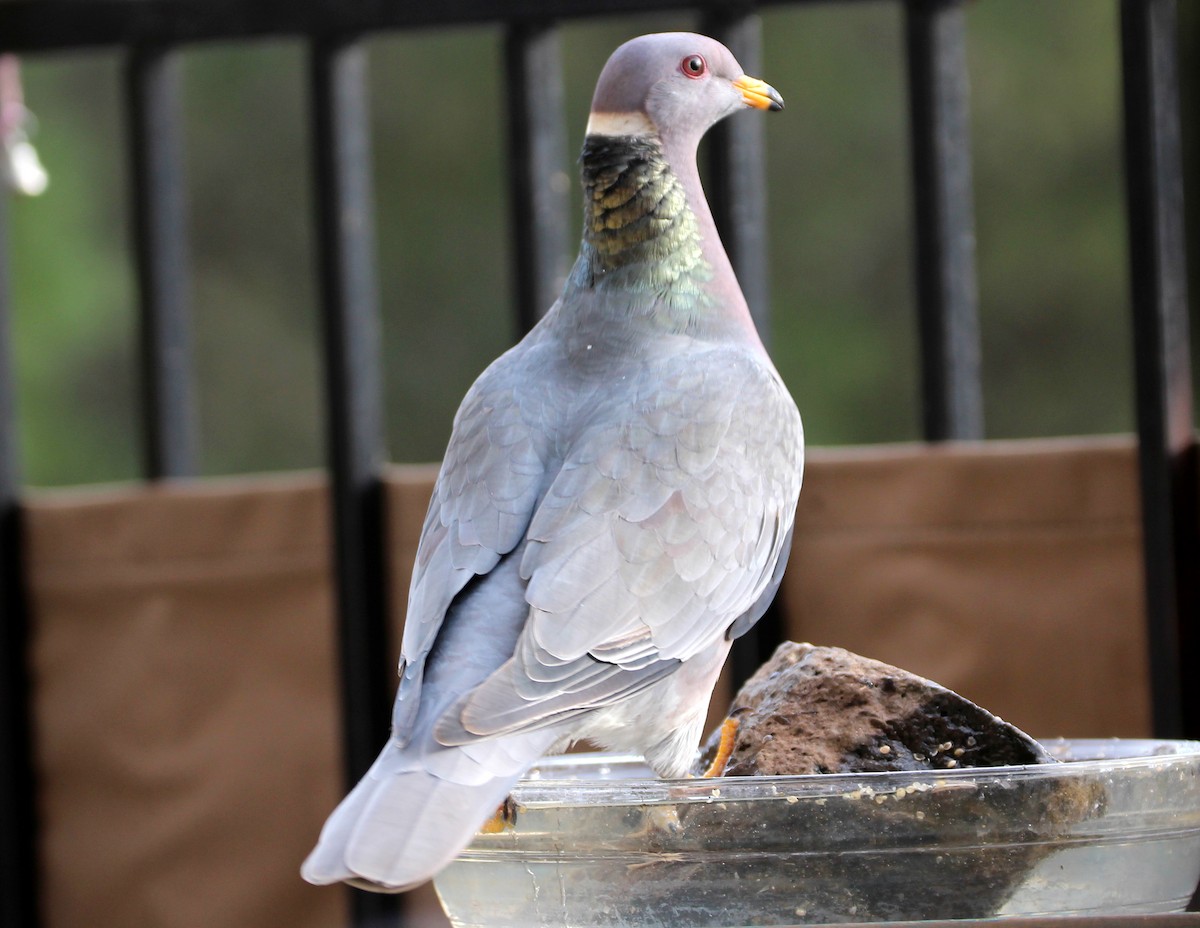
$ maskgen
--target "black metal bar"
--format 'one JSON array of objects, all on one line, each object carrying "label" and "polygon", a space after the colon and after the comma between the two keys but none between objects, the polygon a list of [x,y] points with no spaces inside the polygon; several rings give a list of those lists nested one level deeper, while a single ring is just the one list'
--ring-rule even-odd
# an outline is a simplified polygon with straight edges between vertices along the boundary
[{"label": "black metal bar", "polygon": [[[490,0],[441,0],[437,3],[390,3],[379,0],[341,0],[337,3],[301,4],[283,0],[249,3],[239,0],[25,0],[5,0],[0,3],[0,50],[29,51],[137,44],[179,44],[237,39],[359,32],[518,21],[542,21],[696,8],[696,0],[507,0],[503,4]],[[746,4],[740,0],[709,0],[705,9],[735,9]],[[823,3],[829,0],[762,0],[761,6]]]},{"label": "black metal bar", "polygon": [[179,107],[180,77],[176,53],[161,47],[131,49],[126,73],[132,174],[133,226],[140,301],[140,359],[144,430],[143,471],[150,479],[195,475],[197,458],[197,420],[193,385],[185,192]]},{"label": "black metal bar", "polygon": [[[765,121],[760,114],[749,114],[721,122],[709,132],[707,144],[708,169],[705,183],[715,221],[762,339],[767,343],[770,335],[766,216],[765,149]],[[713,37],[729,47],[748,74],[769,80],[762,72],[762,33],[760,16],[746,9],[735,12],[708,12],[700,21],[700,31]],[[736,687],[746,680],[767,660],[785,636],[781,608],[774,602],[756,625],[734,643],[729,663]]]},{"label": "black metal bar", "polygon": [[[384,457],[379,305],[375,258],[366,50],[349,39],[313,39],[310,55],[318,256],[332,514],[345,779],[350,786],[365,773],[388,735],[394,671],[390,668],[381,470]],[[400,905],[396,897],[351,891],[352,924],[362,927],[395,918]]]},{"label": "black metal bar", "polygon": [[1177,13],[1175,0],[1121,0],[1121,22],[1127,207],[1141,487],[1145,589],[1155,734],[1164,737],[1200,735],[1200,711],[1194,663],[1198,639],[1197,543],[1196,539],[1197,485],[1187,303],[1177,49]]},{"label": "black metal bar", "polygon": [[[747,114],[718,124],[709,133],[707,186],[714,218],[763,342],[769,339],[769,300],[767,258],[765,156],[765,123],[760,114]],[[701,31],[719,40],[731,50],[747,73],[762,78],[762,33],[760,16],[746,11],[734,13],[707,13],[701,22]]]},{"label": "black metal bar", "polygon": [[910,102],[913,183],[916,230],[916,281],[922,365],[923,430],[927,440],[976,439],[984,436],[969,127],[969,92],[965,45],[965,17],[960,0],[908,0],[906,7],[906,37]]},{"label": "black metal bar", "polygon": [[10,291],[7,275],[6,211],[8,192],[0,184],[0,823],[0,928],[36,928],[40,921],[37,827],[28,652],[28,615],[24,587],[20,524],[21,512],[21,483],[14,396],[15,380],[9,322]]},{"label": "black metal bar", "polygon": [[563,112],[562,70],[557,30],[549,24],[510,24],[505,37],[507,96],[510,207],[514,246],[515,308],[519,332],[524,333],[542,317],[559,295],[568,270],[568,195],[572,183],[566,171],[566,135]]}]

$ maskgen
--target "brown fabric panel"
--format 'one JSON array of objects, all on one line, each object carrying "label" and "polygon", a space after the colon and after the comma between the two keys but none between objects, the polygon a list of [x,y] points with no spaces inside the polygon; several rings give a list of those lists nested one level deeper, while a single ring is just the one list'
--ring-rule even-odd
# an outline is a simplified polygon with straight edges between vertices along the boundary
[{"label": "brown fabric panel", "polygon": [[[242,925],[336,926],[344,923],[344,894],[303,884],[296,869],[340,791],[326,495],[319,477],[305,476],[34,495],[27,504],[28,564],[34,623],[32,651],[48,916],[51,927]],[[800,509],[796,545],[783,593],[792,636],[847,647],[931,676],[1040,735],[1139,735],[1149,731],[1134,454],[1129,440],[937,449],[901,448],[812,452]],[[391,468],[387,480],[390,571],[397,629],[435,468]]]},{"label": "brown fabric panel", "polygon": [[[1148,673],[1143,621],[1136,453],[1130,437],[995,442],[979,445],[885,446],[810,450],[792,559],[781,594],[791,638],[843,646],[930,677],[1041,736],[1136,736],[1150,734]],[[391,481],[394,589],[406,592],[420,527],[437,469],[430,467],[395,468]],[[710,724],[719,722],[732,694],[727,673],[714,692]],[[403,624],[403,598],[397,598],[397,628]]]},{"label": "brown fabric panel", "polygon": [[340,791],[325,494],[318,479],[303,477],[34,495],[27,508],[28,566],[33,613],[32,662],[47,924],[52,928],[197,928],[282,925],[324,928],[344,924],[343,892],[307,886],[297,869]]},{"label": "brown fabric panel", "polygon": [[845,647],[935,679],[1038,736],[1142,736],[1150,733],[1148,672],[1144,628],[1136,456],[1132,440],[1120,438],[1018,442],[941,447],[884,447],[811,453],[799,509],[795,547],[783,590],[792,638]]}]

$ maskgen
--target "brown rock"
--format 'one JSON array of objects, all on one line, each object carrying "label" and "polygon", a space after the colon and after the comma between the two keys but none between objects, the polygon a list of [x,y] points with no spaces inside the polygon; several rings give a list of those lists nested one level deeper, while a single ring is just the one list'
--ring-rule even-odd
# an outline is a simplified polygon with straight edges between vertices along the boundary
[{"label": "brown rock", "polygon": [[[860,790],[864,801],[794,805],[803,820],[787,832],[793,844],[784,852],[729,864],[741,874],[785,886],[801,884],[806,923],[993,917],[1038,862],[1054,847],[1054,836],[1104,809],[1105,790],[1089,779],[1031,781],[1020,789],[992,789],[965,777],[958,786],[909,793],[903,802],[882,802]],[[913,771],[1057,763],[1034,739],[948,689],[906,671],[836,648],[785,642],[734,698],[729,715],[739,720],[739,730],[724,776],[783,775]],[[887,865],[865,868],[870,877],[849,878],[841,855],[827,852],[832,842],[866,856],[889,835],[937,848],[945,833],[960,834],[965,822],[978,832],[977,842],[931,859],[907,853],[881,858]],[[701,806],[691,812],[716,847],[762,828],[752,803]],[[716,751],[715,735],[700,758],[699,769],[706,769]],[[1041,840],[1029,840],[1033,829]]]},{"label": "brown rock", "polygon": [[[738,736],[724,775],[735,776],[910,770],[1048,763],[1055,761],[1034,739],[961,696],[925,678],[842,649],[786,642],[745,684],[732,703],[729,715],[739,721]],[[700,769],[715,754],[715,739],[706,746]]]}]

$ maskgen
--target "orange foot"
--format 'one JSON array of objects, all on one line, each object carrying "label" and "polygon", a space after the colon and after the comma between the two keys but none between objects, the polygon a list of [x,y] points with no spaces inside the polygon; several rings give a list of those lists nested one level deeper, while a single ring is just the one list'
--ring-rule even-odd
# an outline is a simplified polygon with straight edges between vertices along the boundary
[{"label": "orange foot", "polygon": [[722,724],[717,752],[711,764],[702,775],[703,778],[711,778],[720,776],[723,772],[733,750],[739,725],[738,719],[728,717]]},{"label": "orange foot", "polygon": [[518,807],[514,800],[509,796],[502,803],[492,817],[487,820],[479,830],[484,834],[497,834],[515,825]]}]

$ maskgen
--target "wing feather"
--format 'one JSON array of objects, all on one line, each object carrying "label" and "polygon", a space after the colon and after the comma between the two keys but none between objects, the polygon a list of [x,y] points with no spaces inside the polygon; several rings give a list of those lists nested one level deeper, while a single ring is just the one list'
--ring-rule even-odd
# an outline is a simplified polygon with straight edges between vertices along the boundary
[{"label": "wing feather", "polygon": [[505,555],[520,546],[538,501],[546,487],[553,455],[554,434],[545,425],[554,417],[549,407],[562,398],[538,386],[551,380],[544,371],[554,355],[535,340],[520,345],[500,357],[474,382],[458,412],[423,526],[410,586],[401,650],[401,680],[393,714],[394,736],[404,744],[417,716],[425,663],[452,603],[474,577],[490,573]]},{"label": "wing feather", "polygon": [[635,387],[633,405],[615,393],[609,405],[598,402],[590,427],[581,429],[532,518],[521,566],[531,611],[513,657],[439,719],[434,735],[446,745],[554,724],[575,713],[607,705],[655,682],[739,624],[739,634],[775,591],[800,487],[802,437],[795,407],[775,372],[744,351],[715,348],[648,373]]}]

